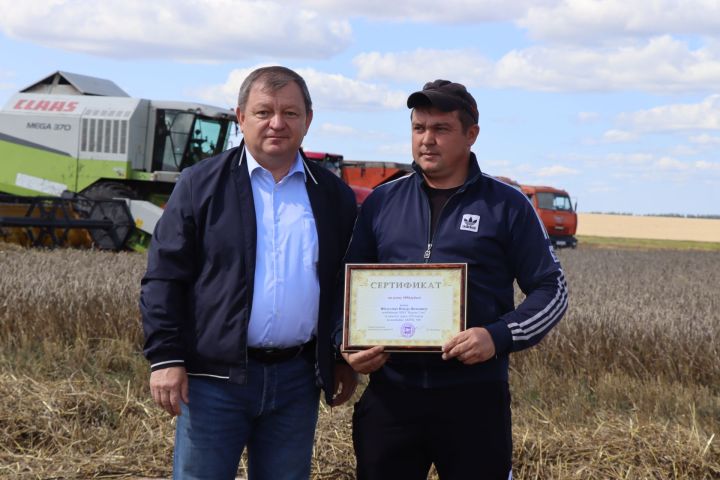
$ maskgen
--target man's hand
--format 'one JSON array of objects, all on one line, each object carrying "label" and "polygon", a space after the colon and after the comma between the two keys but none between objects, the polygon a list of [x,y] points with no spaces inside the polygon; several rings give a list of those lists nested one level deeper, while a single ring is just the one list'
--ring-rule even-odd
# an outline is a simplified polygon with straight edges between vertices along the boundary
[{"label": "man's hand", "polygon": [[376,346],[367,350],[351,353],[343,353],[342,355],[351,367],[357,372],[365,374],[368,374],[381,368],[389,357],[389,354],[384,352],[384,348],[381,346]]},{"label": "man's hand", "polygon": [[150,378],[150,388],[153,399],[155,403],[166,411],[172,416],[181,415],[180,401],[189,404],[188,391],[188,378],[185,367],[171,367],[158,370],[152,372]]},{"label": "man's hand", "polygon": [[496,352],[493,340],[487,329],[480,327],[474,327],[463,331],[458,334],[445,344],[442,348],[443,353],[442,356],[443,360],[455,358],[467,365],[483,362],[493,357]]},{"label": "man's hand", "polygon": [[335,365],[334,379],[335,377],[334,394],[331,406],[338,406],[348,401],[356,389],[358,382],[358,378],[357,374],[349,365],[341,363]]}]

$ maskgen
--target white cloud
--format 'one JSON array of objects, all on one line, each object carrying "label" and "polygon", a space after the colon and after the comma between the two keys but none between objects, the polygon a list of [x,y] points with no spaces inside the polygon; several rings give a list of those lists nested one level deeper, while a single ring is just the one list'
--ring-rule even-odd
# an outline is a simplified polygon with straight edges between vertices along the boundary
[{"label": "white cloud", "polygon": [[720,174],[720,163],[706,160],[699,160],[691,162],[685,162],[668,155],[657,155],[645,153],[616,153],[594,157],[584,158],[584,163],[590,167],[602,169],[603,174],[613,178],[623,179],[635,181],[640,180],[679,182],[695,181],[699,182],[714,178],[716,174]]},{"label": "white cloud", "polygon": [[16,75],[14,71],[7,70],[0,68],[0,90],[16,90],[16,85],[12,82]]},{"label": "white cloud", "polygon": [[596,182],[598,183],[593,183],[585,190],[592,193],[608,193],[613,192],[618,190],[617,186],[612,184],[608,184],[603,182]]},{"label": "white cloud", "polygon": [[714,89],[720,80],[720,57],[701,48],[693,51],[687,43],[676,40],[669,36],[654,37],[644,43],[594,49],[564,46],[537,46],[509,52],[494,66],[494,86],[507,86],[546,91],[596,91],[637,90],[663,92],[697,91],[703,89]]},{"label": "white cloud", "polygon": [[358,70],[358,78],[365,79],[386,79],[394,81],[406,81],[421,85],[428,80],[439,78],[444,78],[469,85],[481,85],[488,82],[492,72],[492,63],[477,52],[472,50],[454,50],[419,49],[409,52],[384,53],[374,52],[364,53],[354,57],[353,62]]},{"label": "white cloud", "polygon": [[625,113],[618,116],[618,121],[638,131],[647,132],[662,132],[686,130],[720,130],[720,94],[715,94],[707,97],[699,103],[693,104],[677,104],[660,106],[645,110],[629,113]]},{"label": "white cloud", "polygon": [[361,16],[369,18],[403,22],[412,21],[420,22],[463,23],[477,23],[491,21],[504,21],[520,18],[526,11],[530,5],[545,4],[551,5],[558,0],[514,0],[509,2],[505,0],[444,0],[441,5],[435,0],[395,0],[390,2],[386,0],[304,0],[305,5],[324,12],[350,16]]},{"label": "white cloud", "polygon": [[693,49],[687,43],[662,35],[641,43],[593,49],[584,47],[558,46],[533,46],[528,48],[512,50],[495,62],[474,49],[419,49],[412,51],[386,53],[370,52],[357,55],[353,61],[358,70],[358,77],[364,79],[381,79],[419,83],[436,78],[448,78],[474,87],[515,88],[539,91],[618,91],[635,90],[665,93],[707,90],[714,90],[720,81],[720,52],[704,47]]},{"label": "white cloud", "polygon": [[592,123],[600,119],[601,115],[597,112],[579,112],[576,117],[578,122],[583,123]]},{"label": "white cloud", "polygon": [[[381,85],[351,79],[342,75],[325,73],[309,68],[299,68],[294,70],[305,79],[313,101],[313,108],[345,110],[372,110],[401,108],[405,106],[406,92],[391,90]],[[204,100],[211,103],[223,105],[236,105],[239,87],[250,72],[262,65],[249,68],[232,70],[224,84],[209,86],[194,93]]]},{"label": "white cloud", "polygon": [[671,157],[662,157],[654,162],[654,167],[661,170],[673,170],[682,171],[687,170],[691,167],[687,164]]},{"label": "white cloud", "polygon": [[190,95],[199,97],[202,100],[215,105],[232,106],[233,109],[237,104],[237,99],[240,86],[249,73],[256,68],[268,65],[256,65],[255,67],[247,69],[236,69],[232,70],[223,84],[212,85],[189,92]]},{"label": "white cloud", "polygon": [[612,153],[607,155],[597,163],[603,164],[608,163],[618,165],[645,165],[649,163],[653,160],[654,156],[646,153]]},{"label": "white cloud", "polygon": [[355,136],[359,133],[357,129],[353,127],[345,125],[340,125],[328,123],[324,123],[314,130],[317,133],[328,135],[351,136]]},{"label": "white cloud", "polygon": [[377,153],[381,156],[392,156],[404,158],[408,158],[408,164],[412,158],[412,148],[411,143],[407,142],[402,143],[386,143],[378,145],[376,149]]},{"label": "white cloud", "polygon": [[350,17],[354,16],[400,22],[417,22],[463,24],[499,21],[515,21],[518,26],[526,28],[534,38],[571,42],[603,41],[620,36],[648,36],[674,33],[715,35],[717,31],[716,19],[720,16],[720,7],[715,0],[636,0],[631,1],[617,0],[444,0],[440,6],[436,0],[397,0],[390,2],[386,0],[303,0],[302,5],[320,12]]},{"label": "white cloud", "polygon": [[720,173],[720,163],[718,162],[701,161],[697,161],[693,164],[695,168],[701,171],[710,171]]},{"label": "white cloud", "polygon": [[634,132],[630,132],[621,130],[612,129],[607,131],[603,134],[603,139],[605,142],[612,143],[626,142],[634,140],[638,138],[638,134]]},{"label": "white cloud", "polygon": [[619,176],[626,178],[648,177],[657,178],[664,176],[668,179],[673,179],[673,175],[683,173],[682,180],[695,176],[697,180],[701,180],[708,172],[720,172],[720,163],[701,160],[690,162],[684,162],[673,157],[665,155],[660,156],[646,153],[622,154],[609,154],[589,162],[608,170]]},{"label": "white cloud", "polygon": [[298,69],[297,72],[304,77],[313,96],[313,100],[318,106],[328,109],[358,109],[363,110],[404,108],[407,96],[406,92],[393,90],[381,85],[352,79],[339,74],[330,74],[311,69]]},{"label": "white cloud", "polygon": [[480,161],[480,166],[485,173],[495,176],[503,176],[522,184],[535,184],[545,182],[545,179],[552,178],[574,176],[581,174],[579,170],[559,164],[541,167],[539,167],[535,164],[525,163],[514,163],[511,161],[500,159],[487,159]]},{"label": "white cloud", "polygon": [[569,43],[588,42],[603,42],[621,37],[651,36],[671,33],[676,34],[692,34],[713,36],[717,34],[720,15],[720,3],[715,0],[632,0],[567,0],[531,6],[518,22],[520,26],[527,28],[531,36],[538,39]]},{"label": "white cloud", "polygon": [[482,162],[484,168],[507,168],[511,167],[512,163],[508,160],[498,159],[489,159]]},{"label": "white cloud", "polygon": [[677,145],[670,150],[670,154],[677,156],[690,156],[697,155],[701,152],[696,148],[685,145]]},{"label": "white cloud", "polygon": [[55,0],[24,2],[0,0],[0,30],[10,37],[29,41],[49,47],[105,56],[125,58],[171,58],[177,60],[206,62],[220,60],[234,60],[267,56],[290,58],[324,58],[338,53],[348,46],[351,38],[351,28],[349,22],[318,15],[316,11],[290,6],[280,1],[264,0],[157,0],[150,2],[142,0]]},{"label": "white cloud", "polygon": [[544,167],[539,169],[536,173],[537,176],[542,177],[554,177],[563,176],[578,175],[579,171],[571,168],[560,165],[552,165],[554,166]]},{"label": "white cloud", "polygon": [[705,134],[701,134],[703,135],[691,136],[689,139],[690,142],[701,145],[720,145],[720,136],[716,136]]}]

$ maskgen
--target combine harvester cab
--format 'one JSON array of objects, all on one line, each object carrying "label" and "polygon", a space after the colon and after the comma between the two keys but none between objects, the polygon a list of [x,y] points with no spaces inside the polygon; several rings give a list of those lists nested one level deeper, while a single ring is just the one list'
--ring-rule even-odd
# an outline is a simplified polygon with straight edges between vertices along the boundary
[{"label": "combine harvester cab", "polygon": [[[0,236],[35,245],[91,244],[101,249],[142,248],[147,242],[182,169],[223,151],[226,146],[229,129],[236,118],[231,110],[196,103],[156,101],[131,97],[112,81],[93,77],[58,71],[22,90],[9,99],[0,114]],[[86,229],[86,241],[68,242],[71,237],[83,237],[74,230]]]}]

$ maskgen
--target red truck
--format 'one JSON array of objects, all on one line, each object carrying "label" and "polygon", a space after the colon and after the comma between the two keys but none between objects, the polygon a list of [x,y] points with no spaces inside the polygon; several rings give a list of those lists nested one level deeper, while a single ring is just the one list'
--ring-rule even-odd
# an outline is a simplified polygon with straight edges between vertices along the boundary
[{"label": "red truck", "polygon": [[532,202],[548,233],[554,246],[576,248],[578,241],[575,236],[577,227],[577,214],[570,200],[569,194],[563,190],[548,186],[521,185],[521,189]]},{"label": "red truck", "polygon": [[527,185],[521,184],[507,177],[497,176],[494,177],[522,191],[530,200],[543,223],[550,237],[553,246],[560,248],[567,247],[576,248],[578,241],[575,236],[577,227],[577,214],[571,202],[569,194],[564,190],[548,186]]}]

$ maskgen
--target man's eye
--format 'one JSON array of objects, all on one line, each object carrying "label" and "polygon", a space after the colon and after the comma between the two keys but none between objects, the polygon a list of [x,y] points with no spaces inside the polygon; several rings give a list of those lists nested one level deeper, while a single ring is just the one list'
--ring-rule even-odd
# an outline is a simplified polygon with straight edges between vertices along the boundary
[{"label": "man's eye", "polygon": [[286,116],[291,117],[289,118],[294,118],[298,117],[298,113],[293,111],[288,111],[287,113],[286,111]]},{"label": "man's eye", "polygon": [[265,110],[260,110],[262,111],[258,111],[254,114],[257,116],[263,118],[268,116],[269,112]]}]

